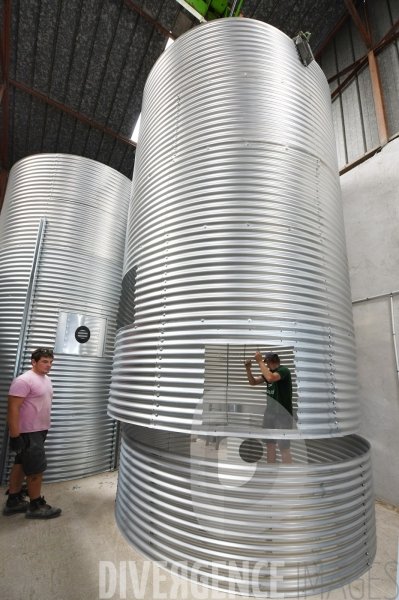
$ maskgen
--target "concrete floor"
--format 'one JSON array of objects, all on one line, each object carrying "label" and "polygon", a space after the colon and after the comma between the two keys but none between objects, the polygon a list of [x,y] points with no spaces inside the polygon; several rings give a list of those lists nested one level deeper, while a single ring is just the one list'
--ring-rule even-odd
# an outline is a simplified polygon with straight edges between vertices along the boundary
[{"label": "concrete floor", "polygon": [[[107,473],[88,478],[44,486],[44,494],[49,504],[62,507],[63,513],[59,518],[45,522],[26,521],[23,514],[10,517],[0,517],[0,600],[98,600],[102,598],[154,600],[158,598],[164,600],[208,600],[239,599],[244,597],[193,585],[156,568],[130,547],[120,534],[114,520],[114,505],[118,473]],[[349,585],[322,595],[312,596],[313,600],[395,600],[396,586],[397,551],[399,532],[399,510],[376,503],[378,543],[377,557],[370,571]],[[102,567],[108,577],[103,585],[100,581],[100,560],[112,563]],[[137,570],[138,580],[134,592],[129,562],[133,573]],[[126,562],[126,593],[120,571]],[[115,592],[108,587],[111,580],[116,584]],[[148,575],[146,585],[142,578],[143,570]],[[5,488],[0,488],[0,498],[4,498]]]}]

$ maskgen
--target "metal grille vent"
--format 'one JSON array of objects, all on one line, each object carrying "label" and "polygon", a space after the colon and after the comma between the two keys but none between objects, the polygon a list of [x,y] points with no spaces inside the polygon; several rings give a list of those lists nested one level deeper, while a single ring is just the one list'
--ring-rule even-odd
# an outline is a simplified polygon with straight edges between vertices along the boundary
[{"label": "metal grille vent", "polygon": [[106,333],[107,320],[103,318],[87,315],[60,311],[59,316],[54,352],[62,354],[71,354],[83,356],[103,356]]}]

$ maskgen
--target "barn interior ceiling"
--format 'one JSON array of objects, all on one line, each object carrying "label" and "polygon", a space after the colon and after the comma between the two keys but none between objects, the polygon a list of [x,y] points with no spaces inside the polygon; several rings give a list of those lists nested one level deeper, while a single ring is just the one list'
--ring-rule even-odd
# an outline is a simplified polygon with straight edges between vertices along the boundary
[{"label": "barn interior ceiling", "polygon": [[[44,152],[71,153],[97,160],[116,169],[128,177],[132,176],[135,154],[135,143],[130,139],[141,108],[143,90],[149,72],[164,49],[169,38],[175,39],[192,27],[198,25],[198,20],[175,0],[21,0],[2,0],[0,59],[2,76],[1,95],[1,166],[4,179],[14,163],[27,155]],[[310,42],[314,53],[320,52],[330,36],[349,14],[344,0],[244,0],[242,11],[244,16],[267,22],[293,37],[301,30],[313,33]],[[0,188],[5,181],[0,177]]]}]

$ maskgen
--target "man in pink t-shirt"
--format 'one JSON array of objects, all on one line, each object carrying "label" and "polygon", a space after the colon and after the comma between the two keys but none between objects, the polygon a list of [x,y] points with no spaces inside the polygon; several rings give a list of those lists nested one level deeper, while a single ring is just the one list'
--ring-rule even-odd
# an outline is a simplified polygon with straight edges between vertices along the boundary
[{"label": "man in pink t-shirt", "polygon": [[[10,435],[10,450],[16,453],[14,466],[11,471],[9,493],[8,499],[2,515],[8,516],[12,514],[24,512],[26,518],[35,519],[47,519],[56,517],[61,514],[61,509],[49,506],[40,495],[43,473],[47,466],[44,444],[50,424],[50,420],[53,392],[51,381],[47,374],[51,370],[53,359],[53,350],[40,348],[33,352],[31,357],[32,369],[12,381],[9,393],[7,419]],[[20,491],[24,476],[26,476],[30,502],[26,502]]]}]

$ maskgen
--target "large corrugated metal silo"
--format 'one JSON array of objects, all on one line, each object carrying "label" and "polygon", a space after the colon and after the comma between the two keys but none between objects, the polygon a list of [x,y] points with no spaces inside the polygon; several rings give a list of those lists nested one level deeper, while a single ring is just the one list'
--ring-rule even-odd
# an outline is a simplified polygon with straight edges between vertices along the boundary
[{"label": "large corrugated metal silo", "polygon": [[[370,446],[356,434],[360,416],[356,374],[356,357],[341,199],[328,84],[317,63],[302,60],[295,42],[274,27],[248,19],[221,19],[196,28],[179,38],[158,60],[146,83],[127,237],[120,326],[117,337],[108,414],[124,422],[116,517],[121,533],[138,550],[167,569],[203,584],[257,597],[302,596],[339,587],[366,572],[375,556],[375,528]],[[248,384],[243,361],[257,350],[278,352],[293,374],[296,403],[292,429],[264,429],[261,424],[267,396]],[[280,442],[290,440],[292,463],[272,462],[264,451],[273,439]]]},{"label": "large corrugated metal silo", "polygon": [[122,421],[186,432],[195,428],[193,421],[207,376],[205,365],[214,345],[233,346],[241,357],[249,346],[285,349],[295,366],[298,400],[297,435],[320,437],[339,436],[357,431],[360,412],[357,394],[355,345],[341,201],[329,90],[324,74],[314,60],[307,68],[299,59],[294,42],[281,32],[258,21],[229,19],[201,27],[179,39],[155,64],[145,87],[140,137],[133,183],[133,200],[129,219],[124,270],[125,305],[133,306],[129,291],[134,285],[134,317],[127,311],[123,329],[118,333],[109,413]]}]

